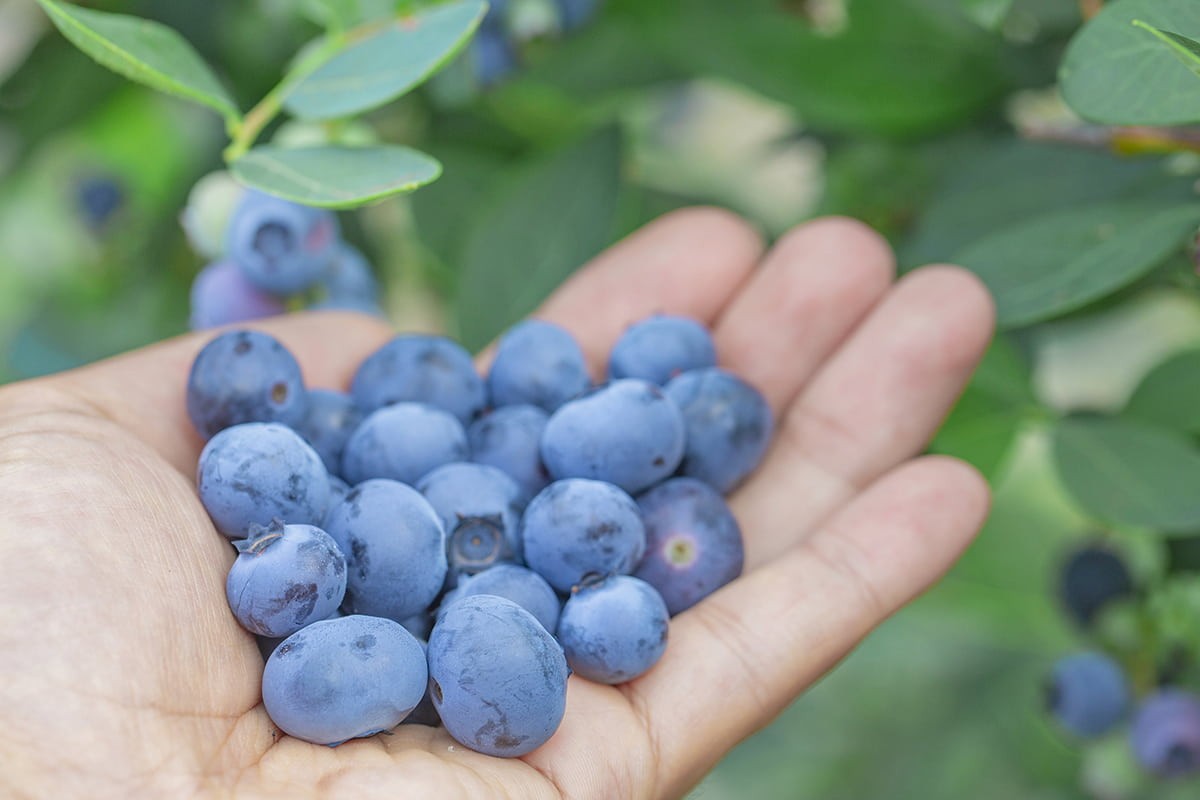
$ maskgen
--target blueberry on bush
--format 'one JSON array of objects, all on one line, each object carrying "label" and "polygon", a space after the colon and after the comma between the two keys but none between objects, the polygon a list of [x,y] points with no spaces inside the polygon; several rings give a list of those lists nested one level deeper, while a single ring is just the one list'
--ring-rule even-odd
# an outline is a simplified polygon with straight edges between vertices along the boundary
[{"label": "blueberry on bush", "polygon": [[1084,652],[1062,658],[1054,667],[1046,688],[1046,703],[1048,711],[1065,730],[1079,737],[1092,738],[1106,734],[1124,719],[1131,702],[1131,691],[1127,678],[1119,665],[1106,655],[1096,652]]},{"label": "blueberry on bush", "polygon": [[208,265],[198,273],[192,284],[190,292],[190,326],[194,331],[265,318],[283,313],[286,309],[282,300],[260,289],[249,281],[242,270],[233,261],[223,260]]},{"label": "blueberry on bush", "polygon": [[240,199],[229,222],[226,249],[228,257],[238,264],[252,283],[267,292],[283,295],[305,291],[318,282],[328,269],[334,257],[339,235],[337,220],[333,212],[297,204],[254,190],[248,190]]},{"label": "blueberry on bush", "polygon": [[1167,688],[1155,692],[1143,701],[1136,713],[1130,734],[1131,747],[1138,762],[1150,772],[1165,777],[1180,777],[1200,772],[1200,698],[1189,692],[1174,688]]},{"label": "blueberry on bush", "polygon": [[1081,626],[1088,627],[1100,612],[1111,603],[1132,594],[1134,590],[1133,580],[1123,559],[1116,552],[1102,544],[1089,543],[1071,553],[1061,569],[1058,591],[1059,597],[1068,614]]}]

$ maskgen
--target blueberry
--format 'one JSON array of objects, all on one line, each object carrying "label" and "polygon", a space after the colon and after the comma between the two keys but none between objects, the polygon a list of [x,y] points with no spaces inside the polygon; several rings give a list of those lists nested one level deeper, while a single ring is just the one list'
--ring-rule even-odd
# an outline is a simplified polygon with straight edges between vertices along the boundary
[{"label": "blueberry", "polygon": [[684,373],[668,383],[665,390],[682,412],[686,427],[686,450],[679,473],[705,481],[722,493],[728,493],[759,465],[767,450],[773,433],[773,421],[771,409],[759,392],[736,376],[718,368],[709,368]]},{"label": "blueberry", "polygon": [[529,404],[551,411],[590,388],[591,384],[583,352],[571,334],[559,325],[539,320],[527,320],[510,329],[499,341],[495,358],[488,373],[487,382],[492,407]]},{"label": "blueberry", "polygon": [[713,341],[707,329],[694,319],[678,316],[655,315],[628,328],[611,350],[609,365],[609,376],[614,379],[635,378],[662,385],[683,372],[715,366],[716,356]]},{"label": "blueberry", "polygon": [[215,337],[196,356],[189,375],[186,396],[187,411],[196,430],[206,439],[233,425],[249,422],[277,422],[291,426],[298,424],[307,411],[308,401],[299,365],[289,351],[270,335],[254,331],[230,331]]},{"label": "blueberry", "polygon": [[190,326],[194,331],[260,319],[281,314],[287,311],[284,303],[278,298],[261,290],[248,281],[241,270],[231,261],[226,260],[212,263],[199,272],[193,281],[190,292]]},{"label": "blueberry", "polygon": [[436,467],[452,462],[465,460],[469,456],[465,430],[455,417],[437,408],[417,403],[399,403],[374,411],[358,426],[345,445],[342,460],[342,474],[349,483],[356,484],[371,478],[386,478],[411,484]]},{"label": "blueberry", "polygon": [[1122,558],[1114,551],[1102,544],[1088,544],[1070,554],[1062,569],[1059,581],[1059,597],[1069,615],[1081,626],[1088,627],[1103,608],[1116,600],[1133,595],[1132,578]]},{"label": "blueberry", "polygon": [[458,344],[443,337],[409,334],[396,337],[365,359],[354,376],[351,393],[358,405],[367,413],[387,405],[402,402],[418,402],[435,406],[451,413],[466,426],[485,406],[485,387],[475,368],[469,353]]},{"label": "blueberry", "polygon": [[520,557],[518,487],[508,476],[496,468],[473,463],[457,462],[438,467],[420,479],[415,485],[439,515],[446,533],[448,558],[452,584],[456,583],[458,575],[478,572],[496,563],[518,561]]},{"label": "blueberry", "polygon": [[369,306],[378,307],[379,295],[379,286],[365,257],[359,250],[345,243],[338,243],[334,251],[334,256],[326,274],[320,283],[327,301],[361,307]]},{"label": "blueberry", "polygon": [[227,234],[232,215],[247,190],[235,181],[230,173],[222,170],[205,175],[192,188],[180,220],[190,244],[197,253],[208,259],[218,259],[225,255]]},{"label": "blueberry", "polygon": [[548,420],[541,443],[542,459],[553,478],[589,478],[613,483],[628,492],[638,492],[670,476],[680,464],[685,446],[683,418],[678,407],[659,387],[641,380],[618,380],[563,405]]},{"label": "blueberry", "polygon": [[334,540],[318,527],[298,524],[287,525],[277,522],[270,526],[252,531],[250,537],[237,543],[240,554],[231,567],[226,584],[227,599],[239,623],[252,633],[269,637],[285,637],[313,622],[327,618],[337,610],[343,599],[346,583],[346,560]]},{"label": "blueberry", "polygon": [[564,31],[574,31],[586,25],[597,13],[601,0],[557,0],[561,25]]},{"label": "blueberry", "polygon": [[81,180],[76,187],[76,200],[81,217],[93,231],[101,231],[124,204],[125,198],[121,185],[112,177],[104,176],[90,176]]},{"label": "blueberry", "polygon": [[328,475],[318,455],[291,429],[275,423],[247,423],[229,428],[215,435],[202,450],[197,473],[198,494],[218,530],[232,539],[243,539],[254,525],[265,526],[277,518],[287,523],[321,524],[328,510],[330,494]]},{"label": "blueberry", "polygon": [[513,564],[498,564],[476,574],[464,577],[455,588],[443,597],[438,614],[443,615],[450,604],[462,598],[484,594],[502,597],[516,603],[533,615],[550,634],[555,633],[560,612],[560,601],[551,586],[537,573],[527,568]]},{"label": "blueberry", "polygon": [[647,543],[646,554],[633,574],[657,588],[672,615],[680,613],[739,576],[744,562],[743,540],[739,526],[722,497],[706,484],[692,478],[675,478],[658,485],[637,498],[646,531]]},{"label": "blueberry", "polygon": [[1083,652],[1062,659],[1056,663],[1046,688],[1046,703],[1048,711],[1064,729],[1077,736],[1091,738],[1102,736],[1119,724],[1127,713],[1131,700],[1131,690],[1124,673],[1118,664],[1106,655],[1096,652]]},{"label": "blueberry", "polygon": [[663,599],[651,585],[634,577],[617,575],[587,580],[573,590],[563,607],[558,630],[558,638],[571,669],[583,678],[605,684],[623,683],[642,675],[658,662],[666,648],[668,631],[669,613]]},{"label": "blueberry", "polygon": [[1145,769],[1164,777],[1179,777],[1200,772],[1200,698],[1189,692],[1174,688],[1166,688],[1156,692],[1145,699],[1136,713],[1130,732],[1130,739],[1135,758]]},{"label": "blueberry", "polygon": [[326,272],[334,256],[339,234],[336,216],[331,211],[299,205],[255,190],[248,190],[240,199],[230,219],[227,235],[226,250],[229,258],[237,263],[251,282],[263,290],[276,294],[286,295],[304,291],[313,286]]},{"label": "blueberry", "polygon": [[353,613],[380,616],[399,621],[425,612],[440,593],[446,574],[445,534],[436,513],[423,496],[410,487],[396,481],[376,479],[355,486],[342,502],[331,510],[325,521],[326,530],[346,556],[348,572],[345,609]]},{"label": "blueberry", "polygon": [[296,426],[296,430],[309,442],[321,457],[330,473],[340,474],[342,455],[347,441],[362,420],[362,414],[348,394],[331,390],[313,389],[308,392],[308,411]]},{"label": "blueberry", "polygon": [[491,27],[481,27],[470,46],[472,60],[479,83],[484,86],[490,86],[500,81],[515,71],[517,67],[517,52],[503,30]]},{"label": "blueberry", "polygon": [[419,640],[426,641],[433,624],[432,614],[423,613],[419,613],[398,621],[403,626]]},{"label": "blueberry", "polygon": [[289,637],[270,655],[263,673],[262,693],[264,705],[272,721],[288,735],[317,744],[337,745],[349,739],[370,736],[397,726],[420,702],[429,678],[422,645],[398,623],[387,619],[355,615],[314,623]]},{"label": "blueberry", "polygon": [[589,576],[631,572],[641,559],[646,545],[645,530],[636,504],[630,496],[613,484],[583,479],[566,479],[551,484],[531,501],[522,519],[521,528],[526,563],[560,592],[566,592]]},{"label": "blueberry", "polygon": [[431,692],[436,709],[449,735],[469,748],[492,756],[517,757],[527,754],[549,740],[563,719],[569,670],[561,647],[534,617],[512,601],[489,595],[476,595],[454,603],[435,626],[429,641],[428,656]]},{"label": "blueberry", "polygon": [[529,405],[504,406],[487,413],[472,423],[467,432],[473,461],[499,468],[515,480],[520,489],[519,501],[524,505],[550,482],[550,477],[541,459],[540,442],[549,417],[542,409]]},{"label": "blueberry", "polygon": [[[274,637],[256,635],[256,641],[259,647],[262,657],[266,660],[276,648],[286,640],[288,636]],[[340,608],[335,610],[324,619],[337,619],[346,616]]]}]

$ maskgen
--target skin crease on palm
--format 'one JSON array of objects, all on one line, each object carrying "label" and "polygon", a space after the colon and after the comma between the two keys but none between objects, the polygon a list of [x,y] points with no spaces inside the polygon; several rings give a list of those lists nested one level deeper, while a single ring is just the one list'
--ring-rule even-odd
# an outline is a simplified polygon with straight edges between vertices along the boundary
[{"label": "skin crease on palm", "polygon": [[[954,266],[928,266],[895,281],[892,255],[878,236],[857,222],[832,217],[799,226],[764,254],[761,239],[747,224],[724,211],[700,208],[669,214],[613,247],[563,285],[536,314],[573,330],[598,376],[609,348],[627,324],[655,312],[689,314],[713,326],[721,363],[762,389],[779,419],[777,439],[763,466],[730,500],[747,539],[745,575],[672,621],[668,650],[655,669],[627,685],[612,688],[570,678],[566,717],[552,741],[521,760],[504,760],[473,753],[439,730],[416,725],[330,749],[280,735],[259,702],[262,656],[227,608],[223,586],[234,552],[209,523],[192,484],[201,443],[184,410],[184,384],[192,358],[212,333],[186,336],[66,373],[0,389],[0,730],[0,795],[7,797],[228,797],[636,798],[680,798],[738,742],[767,724],[889,615],[925,589],[951,565],[983,523],[990,500],[985,482],[972,468],[950,458],[919,455],[970,376],[992,334],[993,306],[978,280]],[[392,334],[382,322],[328,311],[257,323],[296,353],[310,387],[345,388],[357,364]]]}]

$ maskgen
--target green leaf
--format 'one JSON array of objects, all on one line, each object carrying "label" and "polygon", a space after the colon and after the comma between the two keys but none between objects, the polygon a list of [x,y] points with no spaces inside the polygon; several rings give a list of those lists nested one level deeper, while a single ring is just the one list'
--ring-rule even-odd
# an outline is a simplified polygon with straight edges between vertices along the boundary
[{"label": "green leaf", "polygon": [[486,12],[487,4],[481,0],[459,0],[419,11],[413,15],[383,24],[352,44],[292,87],[283,105],[291,114],[308,119],[329,119],[353,115],[381,106],[401,96],[428,78],[453,58],[467,42]]},{"label": "green leaf", "polygon": [[346,30],[363,23],[381,19],[394,13],[397,6],[396,0],[304,0],[302,10],[313,21],[334,31]]},{"label": "green leaf", "polygon": [[1200,43],[1179,34],[1168,31],[1163,31],[1140,20],[1134,20],[1133,25],[1149,32],[1170,48],[1175,55],[1200,78]]},{"label": "green leaf", "polygon": [[1101,123],[1124,125],[1176,125],[1200,121],[1200,85],[1191,67],[1182,60],[1181,43],[1172,41],[1173,47],[1164,47],[1161,40],[1134,26],[1135,19],[1145,27],[1163,31],[1178,31],[1180,37],[1200,36],[1200,5],[1192,0],[1120,0],[1108,4],[1075,35],[1066,52],[1059,75],[1063,95],[1068,104],[1083,117]]},{"label": "green leaf", "polygon": [[160,91],[190,100],[214,109],[231,122],[238,121],[240,115],[233,101],[211,70],[189,43],[173,30],[161,24],[131,16],[99,12],[52,0],[37,0],[65,37],[100,64],[130,79]]},{"label": "green leaf", "polygon": [[1174,355],[1156,366],[1143,378],[1131,397],[1123,413],[1129,417],[1178,431],[1200,435],[1200,350],[1191,350]]},{"label": "green leaf", "polygon": [[1087,512],[1106,522],[1140,526],[1177,534],[1200,529],[1200,453],[1186,438],[1131,421],[1112,419],[1069,419],[1059,423],[1053,431],[1053,450],[1060,477],[1068,491]]},{"label": "green leaf", "polygon": [[256,148],[232,163],[230,168],[237,180],[260,190],[301,204],[331,208],[351,208],[367,204],[398,194],[410,192],[437,179],[442,167],[434,158],[415,150],[398,146],[284,148],[266,146]]},{"label": "green leaf", "polygon": [[987,284],[996,301],[1000,328],[1011,328],[1034,323],[1072,311],[1120,289],[1152,270],[1193,234],[1200,219],[1200,204],[1165,207],[1113,205],[1087,207],[1048,215],[1010,227],[983,238],[958,255],[955,261],[973,271]]},{"label": "green leaf", "polygon": [[960,4],[967,15],[978,24],[989,30],[998,29],[1008,16],[1013,6],[1013,0],[960,0]]},{"label": "green leaf", "polygon": [[619,138],[615,130],[605,130],[520,172],[493,200],[494,204],[468,235],[455,312],[460,336],[468,348],[480,348],[506,327],[528,313],[563,280],[611,241],[618,209],[620,158]]}]

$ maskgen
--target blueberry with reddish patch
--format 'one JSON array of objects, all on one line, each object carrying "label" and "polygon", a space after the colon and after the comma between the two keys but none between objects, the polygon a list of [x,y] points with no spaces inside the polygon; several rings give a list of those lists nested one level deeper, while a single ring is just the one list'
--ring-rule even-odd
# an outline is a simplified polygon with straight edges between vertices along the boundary
[{"label": "blueberry with reddish patch", "polygon": [[194,331],[265,318],[286,312],[285,303],[278,297],[262,290],[250,282],[239,267],[233,261],[226,260],[211,263],[197,274],[190,289],[190,326]]},{"label": "blueberry with reddish patch", "polygon": [[429,640],[428,655],[431,694],[438,713],[448,733],[463,745],[485,754],[504,757],[520,757],[543,745],[556,731],[564,715],[569,671],[561,646],[530,613],[509,600],[491,595],[476,595],[453,603],[435,626]]},{"label": "blueberry with reddish patch", "polygon": [[647,541],[646,555],[633,573],[659,590],[672,616],[687,609],[741,574],[744,560],[743,538],[739,527],[723,498],[707,484],[693,478],[674,478],[659,485],[638,497],[637,501],[645,524]]},{"label": "blueberry with reddish patch", "polygon": [[1046,687],[1046,709],[1064,729],[1081,738],[1093,738],[1105,735],[1126,717],[1132,697],[1129,682],[1119,664],[1102,652],[1084,652],[1062,658],[1055,665]]},{"label": "blueberry with reddish patch", "polygon": [[328,475],[318,455],[301,437],[289,428],[275,423],[248,423],[225,429],[211,439],[201,453],[197,474],[197,485],[200,498],[218,530],[230,538],[241,539],[247,536],[253,525],[267,525],[277,518],[286,523],[322,524],[329,506],[330,491]]},{"label": "blueberry with reddish patch", "polygon": [[226,252],[231,260],[238,264],[249,281],[263,290],[275,294],[286,295],[305,291],[316,283],[326,272],[334,256],[339,237],[337,217],[330,211],[301,205],[254,190],[249,190],[242,195],[230,219],[227,233]]},{"label": "blueberry with reddish patch", "polygon": [[307,412],[308,400],[299,365],[291,353],[273,337],[260,332],[241,330],[222,333],[204,346],[194,360],[190,370],[186,392],[187,411],[195,429],[206,440],[229,426],[249,422],[276,422],[295,427]]},{"label": "blueberry with reddish patch", "polygon": [[519,489],[513,480],[496,468],[468,462],[458,462],[443,465],[431,471],[417,482],[416,487],[426,498],[438,514],[446,531],[449,568],[448,586],[456,585],[459,575],[473,574],[500,562],[520,562],[521,546],[519,535],[520,508],[518,502]]},{"label": "blueberry with reddish patch", "polygon": [[522,519],[521,532],[526,564],[560,592],[566,592],[589,576],[631,572],[641,559],[646,545],[645,529],[636,504],[630,496],[618,487],[604,482],[584,479],[566,479],[551,484],[531,501]]},{"label": "blueberry with reddish patch", "polygon": [[439,618],[453,602],[463,598],[483,594],[501,597],[513,601],[532,614],[547,631],[554,635],[558,624],[561,603],[553,588],[537,573],[525,567],[513,564],[498,564],[476,574],[463,577],[455,588],[446,594],[441,601],[438,612]]},{"label": "blueberry with reddish patch", "polygon": [[495,357],[487,376],[487,385],[492,406],[499,407],[511,405],[530,404],[551,412],[589,388],[591,383],[582,349],[571,334],[559,325],[531,318],[511,328],[500,339]]},{"label": "blueberry with reddish patch", "polygon": [[253,633],[268,637],[285,637],[313,622],[327,618],[337,610],[343,600],[346,584],[346,560],[334,540],[318,527],[300,524],[285,525],[277,521],[271,525],[253,530],[249,538],[235,542],[240,553],[229,571],[226,586],[227,599],[234,614],[242,626]]},{"label": "blueberry with reddish patch", "polygon": [[684,421],[679,408],[659,387],[642,380],[616,380],[563,405],[550,418],[543,433],[541,451],[544,463],[553,478],[587,478],[612,483],[631,493],[646,489],[673,474],[683,458],[685,444]]},{"label": "blueberry with reddish patch", "polygon": [[1167,688],[1159,690],[1145,699],[1137,712],[1130,731],[1130,742],[1137,761],[1147,770],[1162,777],[1174,778],[1200,773],[1200,697],[1178,688]]},{"label": "blueberry with reddish patch", "polygon": [[663,385],[682,372],[716,366],[715,348],[710,334],[704,326],[691,318],[679,316],[655,315],[633,325],[625,331],[612,349],[609,364],[609,376],[614,379],[635,378]]},{"label": "blueberry with reddish patch", "polygon": [[425,655],[420,643],[397,622],[374,617],[354,615],[313,623],[292,635],[273,651],[265,666],[262,682],[263,703],[272,721],[288,735],[313,743],[334,746],[350,739],[366,737],[395,727],[416,708],[426,690],[428,672]]},{"label": "blueberry with reddish patch", "polygon": [[296,426],[296,430],[305,438],[321,457],[330,473],[340,475],[342,456],[346,443],[362,421],[362,413],[348,394],[327,389],[311,389],[308,393],[308,411]]},{"label": "blueberry with reddish patch", "polygon": [[651,585],[634,577],[615,575],[586,580],[573,589],[562,609],[557,635],[571,669],[582,677],[596,682],[613,685],[629,681],[645,673],[657,663],[666,649],[669,619],[669,614],[663,599]]},{"label": "blueberry with reddish patch", "polygon": [[665,390],[681,410],[686,427],[686,449],[680,468],[680,474],[705,481],[722,493],[728,493],[756,468],[765,455],[773,433],[773,417],[770,407],[758,391],[734,375],[717,367],[684,373],[669,382]]},{"label": "blueberry with reddish patch", "polygon": [[469,424],[485,406],[485,387],[468,352],[458,344],[444,337],[413,334],[404,334],[396,337],[366,358],[357,371],[351,384],[351,394],[364,412],[369,413],[384,406],[404,402],[424,403],[444,410],[454,415],[464,425]]},{"label": "blueberry with reddish patch", "polygon": [[398,403],[381,408],[367,416],[348,439],[342,455],[342,474],[352,485],[373,478],[385,478],[413,485],[425,474],[442,465],[465,460],[469,454],[465,430],[454,416],[438,408],[418,403]]},{"label": "blueberry with reddish patch", "polygon": [[550,482],[550,477],[541,459],[540,441],[549,417],[545,411],[533,405],[513,405],[499,408],[487,413],[472,423],[467,432],[472,461],[501,469],[517,483],[520,489],[519,503],[525,505]]},{"label": "blueberry with reddish patch", "polygon": [[348,570],[345,609],[353,613],[385,617],[398,622],[426,611],[441,591],[445,579],[447,567],[443,527],[436,513],[422,495],[412,488],[396,481],[376,479],[356,485],[339,505],[330,510],[325,522],[326,530],[346,556]]}]

